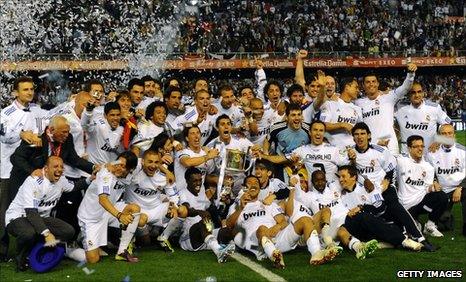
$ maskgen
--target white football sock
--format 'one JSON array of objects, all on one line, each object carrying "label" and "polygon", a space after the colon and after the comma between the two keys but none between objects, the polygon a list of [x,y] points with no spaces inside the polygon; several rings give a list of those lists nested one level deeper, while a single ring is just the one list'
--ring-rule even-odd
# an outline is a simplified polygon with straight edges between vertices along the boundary
[{"label": "white football sock", "polygon": [[65,255],[69,258],[74,260],[78,262],[86,262],[86,259],[85,250],[81,248],[68,247],[67,245]]},{"label": "white football sock", "polygon": [[361,246],[362,246],[360,240],[354,237],[352,237],[348,245],[349,248],[356,252],[358,252]]},{"label": "white football sock", "polygon": [[333,241],[332,237],[330,233],[330,228],[328,224],[325,224],[323,228],[322,226],[321,233],[321,235],[324,242],[325,246],[331,245],[333,242]]},{"label": "white football sock", "polygon": [[277,249],[276,248],[272,241],[268,238],[265,235],[263,238],[262,236],[261,244],[264,250],[264,251],[269,259],[272,259],[273,252]]},{"label": "white football sock", "polygon": [[161,237],[164,239],[169,239],[172,234],[178,229],[181,224],[181,221],[177,218],[173,218],[168,222],[167,226],[164,230],[160,236]]},{"label": "white football sock", "polygon": [[120,254],[124,252],[128,247],[131,241],[138,226],[139,221],[140,217],[140,213],[137,213],[133,214],[133,221],[127,226],[126,230],[122,230],[121,239],[120,237],[120,242],[117,254]]},{"label": "white football sock", "polygon": [[217,255],[221,247],[220,246],[216,238],[211,234],[205,237],[204,241],[211,250]]},{"label": "white football sock", "polygon": [[309,252],[313,255],[319,251],[320,250],[321,250],[320,242],[318,234],[316,230],[313,230],[310,235],[310,236],[306,242],[307,247]]}]

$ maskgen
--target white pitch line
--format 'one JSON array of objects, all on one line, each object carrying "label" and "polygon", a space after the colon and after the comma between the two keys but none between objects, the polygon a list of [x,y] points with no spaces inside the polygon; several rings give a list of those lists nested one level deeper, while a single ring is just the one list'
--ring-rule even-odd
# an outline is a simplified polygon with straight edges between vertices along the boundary
[{"label": "white pitch line", "polygon": [[235,253],[230,256],[240,263],[249,268],[263,277],[269,281],[280,282],[286,282],[286,280],[280,276],[268,270],[257,263],[242,255],[238,253]]}]

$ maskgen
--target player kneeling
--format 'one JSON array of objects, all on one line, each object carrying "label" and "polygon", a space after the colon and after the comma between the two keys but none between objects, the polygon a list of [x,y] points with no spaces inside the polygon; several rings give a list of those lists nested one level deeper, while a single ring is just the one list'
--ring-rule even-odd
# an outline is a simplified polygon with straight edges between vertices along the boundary
[{"label": "player kneeling", "polygon": [[143,227],[147,221],[147,215],[140,213],[140,207],[134,203],[126,205],[124,202],[118,202],[124,191],[129,185],[131,181],[131,171],[135,169],[137,165],[137,158],[135,154],[131,152],[123,152],[118,156],[117,161],[102,167],[89,187],[78,210],[78,217],[80,226],[84,237],[83,240],[87,263],[97,263],[100,259],[101,252],[100,247],[107,245],[107,230],[109,225],[116,227],[121,226],[122,230],[119,247],[115,259],[131,262],[138,262],[138,259],[132,255],[128,249],[130,243],[138,226]]},{"label": "player kneeling", "polygon": [[187,189],[182,190],[180,194],[180,217],[186,217],[183,223],[182,230],[182,234],[179,240],[180,245],[183,250],[189,251],[212,250],[217,257],[219,263],[225,262],[228,257],[234,252],[235,248],[234,244],[228,243],[233,239],[234,235],[232,229],[225,227],[214,229],[210,214],[207,210],[212,203],[211,200],[215,192],[210,189],[205,189],[202,185],[202,172],[196,168],[192,167],[186,170],[185,175],[187,185]]},{"label": "player kneeling", "polygon": [[[138,237],[145,245],[151,241],[148,226],[162,227],[166,226],[173,221],[177,221],[178,211],[176,203],[170,202],[166,195],[166,190],[173,189],[172,185],[169,184],[164,173],[159,170],[162,163],[160,153],[150,150],[144,152],[141,162],[141,166],[138,166],[135,172],[130,187],[126,190],[125,197],[127,203],[135,203],[141,208],[141,212],[147,215],[147,226],[141,230],[142,236]],[[168,240],[160,240],[161,245],[168,251],[174,252]]]}]

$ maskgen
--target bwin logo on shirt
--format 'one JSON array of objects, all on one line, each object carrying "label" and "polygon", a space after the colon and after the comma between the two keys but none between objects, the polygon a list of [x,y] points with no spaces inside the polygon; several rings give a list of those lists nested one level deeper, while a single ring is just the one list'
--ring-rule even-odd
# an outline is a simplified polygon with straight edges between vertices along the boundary
[{"label": "bwin logo on shirt", "polygon": [[367,167],[359,168],[357,169],[360,174],[374,173],[372,172],[374,172],[374,168],[373,166],[371,167]]},{"label": "bwin logo on shirt", "polygon": [[423,181],[425,180],[420,179],[416,180],[412,180],[409,176],[408,179],[404,182],[409,185],[419,186],[423,186],[425,182]]},{"label": "bwin logo on shirt", "polygon": [[252,212],[248,213],[244,213],[243,216],[244,220],[248,220],[249,218],[254,217],[265,216],[265,210],[259,210]]},{"label": "bwin logo on shirt", "polygon": [[100,148],[103,150],[109,152],[114,152],[112,153],[118,154],[118,152],[117,147],[113,148],[107,143],[106,143]]},{"label": "bwin logo on shirt", "polygon": [[437,174],[452,174],[460,171],[460,168],[457,166],[453,166],[450,168],[445,168],[445,169],[438,167],[437,172]]},{"label": "bwin logo on shirt", "polygon": [[405,126],[406,129],[423,130],[427,130],[428,128],[428,124],[423,123],[419,124],[413,124],[415,123],[410,124],[407,120]]},{"label": "bwin logo on shirt", "polygon": [[372,116],[379,115],[380,113],[380,112],[379,108],[377,108],[373,109],[375,108],[371,109],[371,111],[367,112],[363,112],[363,118],[367,118]]},{"label": "bwin logo on shirt", "polygon": [[58,201],[58,199],[56,199],[52,201],[44,201],[42,200],[39,204],[38,206],[40,207],[44,207],[55,206]]},{"label": "bwin logo on shirt", "polygon": [[354,117],[346,117],[338,116],[337,122],[342,122],[346,123],[355,124],[356,122],[356,118]]},{"label": "bwin logo on shirt", "polygon": [[300,212],[304,212],[312,216],[312,214],[309,209],[308,209],[305,207],[301,205],[300,204],[299,210]]},{"label": "bwin logo on shirt", "polygon": [[142,196],[146,196],[146,197],[155,195],[159,191],[155,190],[153,190],[147,191],[149,190],[140,189],[139,187],[134,190],[135,193],[140,195]]},{"label": "bwin logo on shirt", "polygon": [[327,204],[323,204],[319,203],[319,210],[323,208],[328,207],[330,208],[335,206],[340,202],[336,201],[332,201],[331,203]]}]

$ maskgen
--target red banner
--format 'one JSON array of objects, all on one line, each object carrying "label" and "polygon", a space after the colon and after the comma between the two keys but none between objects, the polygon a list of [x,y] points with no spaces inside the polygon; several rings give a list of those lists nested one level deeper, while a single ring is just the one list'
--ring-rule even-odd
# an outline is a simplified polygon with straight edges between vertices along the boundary
[{"label": "red banner", "polygon": [[[466,66],[466,57],[423,57],[401,58],[359,58],[333,59],[308,59],[303,61],[306,68],[318,68],[322,69],[333,68],[370,68],[403,67],[410,61],[421,67],[426,66]],[[123,70],[128,69],[129,63],[124,60],[92,60],[90,61],[33,61],[11,62],[5,61],[0,63],[0,71],[13,71],[36,70],[44,71],[51,70],[73,70],[77,71],[88,70]],[[221,60],[203,59],[192,59],[188,60],[167,60],[158,62],[151,64],[147,63],[143,64],[143,68],[175,70],[235,69],[255,68],[254,60],[242,59]],[[296,67],[296,60],[292,59],[263,59],[264,68],[273,69],[291,69]]]}]

